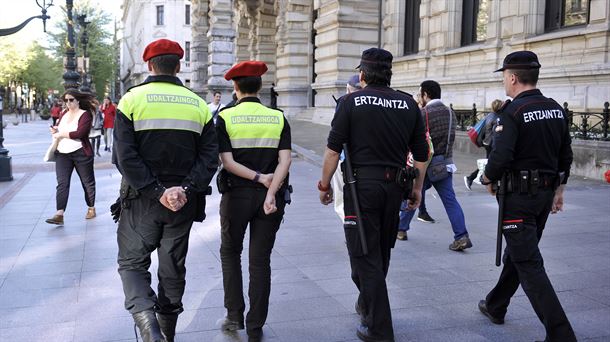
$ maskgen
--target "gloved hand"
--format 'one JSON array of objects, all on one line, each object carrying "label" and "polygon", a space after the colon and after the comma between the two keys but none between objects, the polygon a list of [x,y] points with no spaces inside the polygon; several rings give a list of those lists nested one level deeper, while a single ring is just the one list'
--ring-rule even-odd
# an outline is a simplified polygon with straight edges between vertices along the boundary
[{"label": "gloved hand", "polygon": [[110,206],[110,211],[114,222],[117,223],[119,220],[122,208],[121,203],[121,199],[119,198],[121,197],[117,198],[116,202]]}]

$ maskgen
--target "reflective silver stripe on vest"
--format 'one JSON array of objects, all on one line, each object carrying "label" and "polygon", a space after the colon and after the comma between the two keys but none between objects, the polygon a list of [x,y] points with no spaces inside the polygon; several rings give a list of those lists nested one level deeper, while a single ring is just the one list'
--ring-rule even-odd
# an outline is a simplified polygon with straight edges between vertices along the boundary
[{"label": "reflective silver stripe on vest", "polygon": [[277,148],[279,145],[280,139],[272,138],[231,138],[231,146],[234,148]]},{"label": "reflective silver stripe on vest", "polygon": [[196,133],[201,134],[203,127],[200,123],[193,121],[188,120],[166,119],[147,119],[143,120],[138,120],[134,121],[134,127],[135,131],[149,130],[162,129],[185,130],[192,131]]}]

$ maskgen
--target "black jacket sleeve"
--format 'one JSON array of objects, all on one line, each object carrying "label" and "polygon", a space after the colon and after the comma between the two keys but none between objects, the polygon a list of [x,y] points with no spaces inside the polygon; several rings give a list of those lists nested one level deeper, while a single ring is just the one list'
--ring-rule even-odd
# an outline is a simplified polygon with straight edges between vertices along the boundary
[{"label": "black jacket sleeve", "polygon": [[417,116],[409,144],[409,148],[412,154],[415,161],[422,162],[426,162],[428,157],[429,151],[429,146],[426,140],[426,132],[422,116],[420,110],[416,107]]},{"label": "black jacket sleeve", "polygon": [[513,115],[509,113],[499,113],[499,121],[494,134],[494,142],[484,173],[488,179],[493,182],[499,180],[502,176],[503,172],[507,169],[508,165],[514,160],[515,148],[519,133],[518,123]]},{"label": "black jacket sleeve", "polygon": [[129,185],[141,192],[145,196],[157,200],[161,197],[165,189],[146,164],[139,153],[133,122],[127,118],[127,116],[118,109],[113,133],[114,143],[114,154],[113,158],[116,163],[119,170]]},{"label": "black jacket sleeve", "polygon": [[199,192],[205,192],[218,167],[218,143],[213,120],[209,120],[205,125],[199,138],[198,145],[198,154],[194,164],[188,176],[183,180],[182,185],[183,187],[194,188],[193,190]]},{"label": "black jacket sleeve", "polygon": [[338,153],[342,151],[343,147],[342,144],[348,141],[350,128],[348,112],[345,99],[347,98],[344,96],[339,99],[334,117],[331,123],[331,128],[328,139],[327,143],[327,147],[332,150]]},{"label": "black jacket sleeve", "polygon": [[560,149],[558,164],[558,168],[559,172],[563,172],[566,174],[562,180],[561,184],[566,184],[570,174],[570,168],[573,161],[573,153],[571,147],[571,138],[569,130],[569,126],[567,124],[567,118],[562,142]]}]

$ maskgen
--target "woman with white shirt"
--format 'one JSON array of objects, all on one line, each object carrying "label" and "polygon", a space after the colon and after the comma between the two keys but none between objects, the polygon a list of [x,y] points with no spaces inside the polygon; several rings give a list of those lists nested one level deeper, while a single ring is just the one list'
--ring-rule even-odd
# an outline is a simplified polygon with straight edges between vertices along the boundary
[{"label": "woman with white shirt", "polygon": [[49,128],[54,139],[59,139],[56,154],[56,175],[57,179],[56,202],[57,211],[53,217],[46,220],[49,224],[64,225],[64,214],[67,204],[70,186],[70,181],[73,170],[76,169],[85,193],[85,198],[88,208],[85,218],[90,219],[96,216],[94,205],[95,201],[95,180],[93,164],[93,151],[89,139],[89,134],[92,126],[93,114],[96,110],[94,97],[90,94],[80,92],[74,89],[69,89],[64,93],[63,98],[67,111],[61,115],[56,126]]}]

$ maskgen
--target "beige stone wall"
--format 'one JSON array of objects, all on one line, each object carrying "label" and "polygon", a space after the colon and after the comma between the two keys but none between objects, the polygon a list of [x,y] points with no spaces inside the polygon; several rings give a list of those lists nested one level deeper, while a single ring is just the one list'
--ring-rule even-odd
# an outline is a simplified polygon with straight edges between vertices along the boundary
[{"label": "beige stone wall", "polygon": [[443,99],[457,108],[471,108],[474,102],[478,108],[488,108],[491,101],[496,98],[506,99],[502,86],[500,75],[492,73],[502,62],[505,55],[513,51],[527,49],[537,53],[542,65],[539,86],[545,94],[580,110],[597,110],[602,108],[604,101],[610,100],[610,67],[608,63],[610,8],[608,1],[592,0],[590,21],[588,25],[564,29],[549,33],[544,33],[544,0],[523,1],[519,0],[490,1],[486,41],[460,48],[461,20],[461,0],[423,0],[420,8],[421,32],[419,44],[420,52],[414,55],[401,56],[404,20],[404,5],[399,1],[391,1],[384,13],[384,47],[395,54],[393,86],[411,92],[416,91],[420,82],[425,79],[435,79],[443,86]]}]

